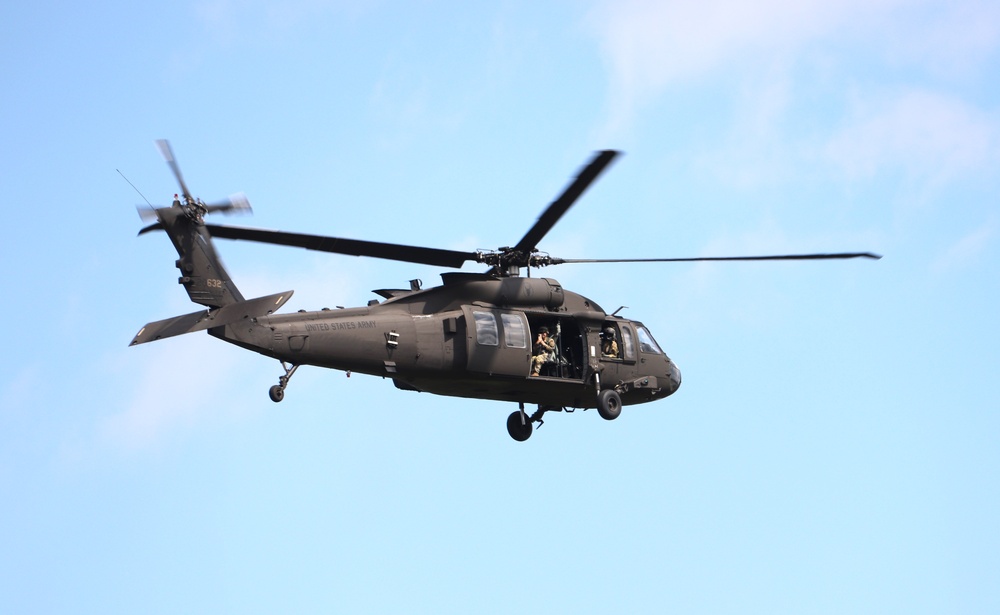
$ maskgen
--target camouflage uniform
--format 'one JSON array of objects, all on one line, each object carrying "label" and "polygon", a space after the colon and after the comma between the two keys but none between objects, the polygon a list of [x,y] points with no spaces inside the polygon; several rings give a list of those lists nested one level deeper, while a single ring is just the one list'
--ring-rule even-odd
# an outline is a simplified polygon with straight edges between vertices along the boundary
[{"label": "camouflage uniform", "polygon": [[547,332],[543,333],[546,337],[536,341],[533,348],[532,367],[532,375],[536,376],[539,375],[542,364],[550,360],[551,355],[554,351],[556,347],[556,343],[554,339],[548,336]]}]

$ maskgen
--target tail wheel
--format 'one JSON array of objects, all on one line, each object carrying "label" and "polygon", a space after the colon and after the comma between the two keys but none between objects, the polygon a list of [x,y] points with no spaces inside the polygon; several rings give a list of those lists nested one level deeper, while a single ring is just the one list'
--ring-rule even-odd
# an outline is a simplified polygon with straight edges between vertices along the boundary
[{"label": "tail wheel", "polygon": [[284,392],[292,376],[300,365],[293,363],[290,367],[285,361],[281,361],[282,368],[285,370],[285,375],[279,377],[279,384],[270,387],[269,392],[269,396],[272,401],[276,403],[281,402],[284,397]]},{"label": "tail wheel", "polygon": [[604,389],[598,394],[597,407],[600,416],[606,420],[613,420],[620,416],[622,404],[619,393],[613,389]]},{"label": "tail wheel", "polygon": [[269,388],[269,396],[272,401],[276,403],[281,402],[284,396],[284,388],[279,385],[275,385]]}]

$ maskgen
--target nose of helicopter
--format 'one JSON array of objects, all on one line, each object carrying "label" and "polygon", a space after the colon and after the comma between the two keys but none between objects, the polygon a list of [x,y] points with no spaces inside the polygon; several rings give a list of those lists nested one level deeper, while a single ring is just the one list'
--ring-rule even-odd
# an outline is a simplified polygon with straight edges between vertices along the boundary
[{"label": "nose of helicopter", "polygon": [[672,394],[678,390],[681,383],[681,373],[678,367],[671,360],[667,375],[669,383],[668,390],[668,395]]}]

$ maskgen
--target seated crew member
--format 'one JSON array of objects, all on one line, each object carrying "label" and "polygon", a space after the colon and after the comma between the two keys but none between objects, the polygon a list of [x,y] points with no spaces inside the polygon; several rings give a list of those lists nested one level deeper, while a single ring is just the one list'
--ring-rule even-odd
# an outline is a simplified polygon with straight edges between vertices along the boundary
[{"label": "seated crew member", "polygon": [[543,326],[539,328],[538,334],[534,343],[533,348],[532,367],[531,376],[539,376],[542,364],[550,360],[556,346],[555,340],[549,337],[548,328]]},{"label": "seated crew member", "polygon": [[615,330],[611,327],[607,327],[604,331],[602,345],[602,356],[606,358],[619,358],[619,351],[617,343],[615,339]]}]

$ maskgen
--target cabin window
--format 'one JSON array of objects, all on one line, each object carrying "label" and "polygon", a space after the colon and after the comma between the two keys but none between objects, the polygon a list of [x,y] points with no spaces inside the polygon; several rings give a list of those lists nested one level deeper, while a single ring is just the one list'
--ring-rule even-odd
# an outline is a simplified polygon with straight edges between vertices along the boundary
[{"label": "cabin window", "polygon": [[486,312],[473,312],[475,322],[477,341],[479,345],[494,346],[498,346],[498,331],[496,319],[493,314]]},{"label": "cabin window", "polygon": [[652,337],[648,330],[644,326],[640,326],[637,328],[640,346],[640,350],[644,353],[663,354],[663,352]]},{"label": "cabin window", "polygon": [[635,356],[635,345],[633,335],[630,327],[626,326],[622,326],[621,328],[623,351],[623,356],[625,359],[634,360]]},{"label": "cabin window", "polygon": [[527,337],[524,322],[520,316],[516,314],[502,314],[501,316],[504,333],[505,345],[510,348],[527,348]]}]

